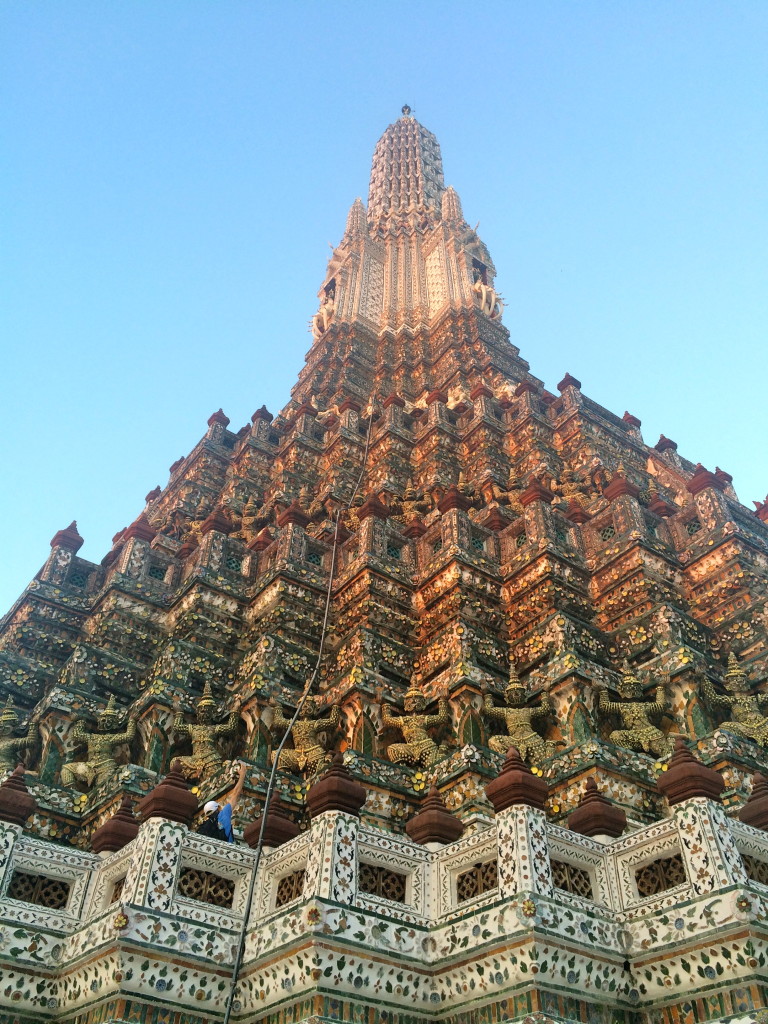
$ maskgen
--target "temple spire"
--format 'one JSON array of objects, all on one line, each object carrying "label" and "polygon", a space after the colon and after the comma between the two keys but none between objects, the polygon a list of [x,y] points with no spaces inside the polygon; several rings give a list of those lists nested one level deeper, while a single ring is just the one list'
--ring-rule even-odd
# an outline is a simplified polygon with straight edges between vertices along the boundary
[{"label": "temple spire", "polygon": [[360,197],[355,200],[348,213],[346,225],[346,235],[354,238],[363,236],[368,234],[367,224],[367,220],[365,208]]},{"label": "temple spire", "polygon": [[444,223],[456,225],[463,224],[464,220],[461,203],[458,194],[452,186],[449,186],[442,195],[442,219]]},{"label": "temple spire", "polygon": [[[401,397],[412,399],[444,387],[449,378],[456,387],[465,367],[473,366],[478,356],[472,345],[493,346],[496,362],[504,362],[510,379],[519,382],[529,370],[513,347],[504,348],[509,336],[501,321],[503,304],[495,284],[495,268],[485,244],[465,220],[457,190],[444,184],[441,150],[436,137],[415,118],[410,107],[404,104],[401,117],[387,127],[375,146],[372,163],[368,207],[358,197],[349,210],[342,239],[333,249],[318,294],[318,306],[310,321],[314,349],[293,393],[298,405],[330,386],[343,392],[350,384],[349,366],[358,365],[356,380],[357,398],[370,395],[373,379],[389,380],[394,349],[391,336],[401,331],[427,331],[440,320],[453,323],[456,333],[456,351],[463,348],[458,374],[435,356],[445,338],[430,335],[414,349],[400,385]],[[477,381],[463,381],[469,392]]]},{"label": "temple spire", "polygon": [[415,119],[406,105],[403,109],[403,116],[387,128],[377,143],[373,157],[369,193],[369,218],[372,226],[411,213],[439,212],[441,196],[445,188],[440,147],[435,136]]}]

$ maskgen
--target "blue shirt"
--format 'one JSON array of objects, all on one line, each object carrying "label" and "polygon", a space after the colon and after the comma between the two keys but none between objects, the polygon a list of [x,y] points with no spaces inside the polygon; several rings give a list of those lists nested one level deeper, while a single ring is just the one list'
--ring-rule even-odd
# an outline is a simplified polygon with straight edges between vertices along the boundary
[{"label": "blue shirt", "polygon": [[234,843],[234,836],[232,824],[233,810],[231,804],[227,803],[219,810],[218,817],[218,822],[225,834],[228,842]]}]

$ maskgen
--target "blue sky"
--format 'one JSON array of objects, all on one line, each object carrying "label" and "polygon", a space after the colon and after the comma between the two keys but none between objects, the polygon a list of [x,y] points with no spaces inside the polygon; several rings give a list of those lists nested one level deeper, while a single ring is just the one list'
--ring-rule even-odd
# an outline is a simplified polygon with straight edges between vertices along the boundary
[{"label": "blue sky", "polygon": [[80,554],[99,562],[113,534],[139,513],[145,493],[168,478],[168,466],[198,441],[210,413],[222,405],[237,430],[263,402],[274,412],[286,402],[311,340],[307,328],[330,249],[341,237],[348,207],[358,194],[366,198],[371,154],[377,138],[406,101],[441,141],[446,175],[494,257],[512,339],[551,389],[567,370],[582,380],[584,392],[616,412],[639,415],[649,444],[664,431],[690,459],[728,470],[745,505],[768,491],[763,417],[768,317],[768,61],[768,3],[760,2],[447,2],[100,2],[6,0],[0,7],[1,164],[0,334],[5,342],[0,384],[4,497],[0,510],[0,612],[8,607],[43,562],[53,533],[76,518],[86,542]]}]

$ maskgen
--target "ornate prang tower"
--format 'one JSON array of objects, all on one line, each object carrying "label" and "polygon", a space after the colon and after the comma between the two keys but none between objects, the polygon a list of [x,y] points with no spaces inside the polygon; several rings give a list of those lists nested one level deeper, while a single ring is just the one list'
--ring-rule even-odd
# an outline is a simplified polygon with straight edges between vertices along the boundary
[{"label": "ornate prang tower", "polygon": [[[585,396],[569,372],[550,394],[509,340],[492,260],[444,178],[438,141],[405,108],[375,148],[367,209],[356,199],[321,286],[310,351],[288,404],[275,417],[263,406],[235,433],[220,409],[191,453],[180,459],[98,565],[77,557],[82,541],[75,523],[55,534],[46,563],[0,625],[0,1019],[19,1024],[151,1024],[381,1024],[697,1024],[760,1021],[768,983],[768,754],[767,644],[768,499],[752,513],[738,502],[728,473],[688,462],[666,436],[649,448],[634,415],[616,416]],[[263,852],[195,834],[195,808],[232,792],[237,761],[248,766],[234,830],[255,846],[273,762],[278,784],[266,816]],[[312,695],[292,722],[293,710],[313,677]]]}]

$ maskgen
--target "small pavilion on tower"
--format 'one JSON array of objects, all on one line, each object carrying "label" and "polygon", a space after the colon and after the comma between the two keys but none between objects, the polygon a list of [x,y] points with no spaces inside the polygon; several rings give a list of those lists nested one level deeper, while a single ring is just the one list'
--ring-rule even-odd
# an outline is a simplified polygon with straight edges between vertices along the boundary
[{"label": "small pavilion on tower", "polygon": [[[76,522],[55,533],[44,566],[0,623],[0,1020],[22,1024],[748,1024],[768,1019],[768,499],[753,512],[739,503],[729,473],[688,460],[665,435],[649,446],[635,414],[616,415],[590,399],[569,371],[550,393],[510,339],[492,258],[445,180],[438,139],[405,108],[374,149],[367,206],[355,199],[318,291],[311,346],[287,404],[274,414],[262,406],[236,431],[220,408],[191,452],[175,461],[98,563],[83,559]],[[232,800],[235,843],[198,831],[207,803]]]}]

